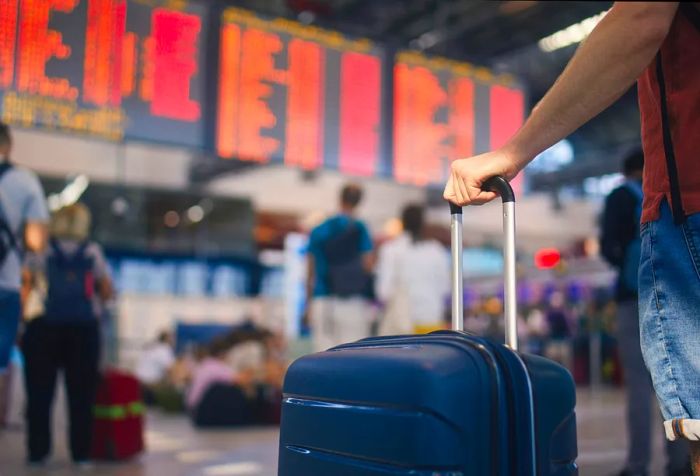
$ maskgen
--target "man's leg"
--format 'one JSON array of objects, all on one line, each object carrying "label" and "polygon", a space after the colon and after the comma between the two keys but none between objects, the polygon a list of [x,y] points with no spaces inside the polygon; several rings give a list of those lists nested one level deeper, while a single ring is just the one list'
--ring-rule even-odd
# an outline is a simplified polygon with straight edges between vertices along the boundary
[{"label": "man's leg", "polygon": [[617,336],[626,389],[628,448],[626,469],[630,474],[645,473],[648,469],[651,453],[651,405],[653,390],[649,373],[645,366],[642,355],[639,334],[639,325],[638,306],[636,301],[618,302],[617,325]]},{"label": "man's leg", "polygon": [[639,295],[641,338],[644,358],[652,376],[654,387],[664,418],[664,429],[669,440],[687,439],[692,442],[696,467],[698,458],[697,443],[700,439],[700,328],[700,223],[700,214],[690,215],[682,225],[674,225],[668,205],[663,202],[659,220],[645,224],[642,229],[642,254],[640,262],[640,291]]},{"label": "man's leg", "polygon": [[0,290],[0,427],[4,426],[8,407],[9,385],[9,380],[7,375],[7,371],[10,359],[11,351],[16,339],[21,310],[20,305],[20,297],[18,292]]}]

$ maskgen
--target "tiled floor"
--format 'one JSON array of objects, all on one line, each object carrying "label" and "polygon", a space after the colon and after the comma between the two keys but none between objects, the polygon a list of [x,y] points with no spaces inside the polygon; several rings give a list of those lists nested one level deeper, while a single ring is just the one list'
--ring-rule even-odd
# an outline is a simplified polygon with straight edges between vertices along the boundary
[{"label": "tiled floor", "polygon": [[[19,431],[0,432],[0,476],[32,476],[36,475],[63,476],[78,474],[108,476],[276,476],[277,433],[275,429],[254,429],[242,431],[228,431],[206,432],[195,431],[184,418],[153,414],[149,415],[147,438],[148,452],[137,461],[116,465],[98,465],[93,469],[80,472],[67,463],[66,449],[62,431],[57,431],[54,438],[56,450],[54,459],[46,469],[27,469],[23,463],[23,433]],[[619,469],[625,455],[624,417],[621,404],[621,392],[608,390],[594,393],[583,389],[579,394],[578,416],[579,420],[579,443],[581,476],[604,476],[613,474]],[[651,476],[662,476],[661,435],[659,434],[654,450],[654,465]],[[60,424],[55,429],[64,430]]]}]

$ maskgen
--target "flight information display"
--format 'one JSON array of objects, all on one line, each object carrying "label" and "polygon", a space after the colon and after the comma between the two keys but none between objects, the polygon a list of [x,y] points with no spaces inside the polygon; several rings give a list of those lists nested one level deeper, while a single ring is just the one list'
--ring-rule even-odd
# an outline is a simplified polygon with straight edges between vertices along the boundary
[{"label": "flight information display", "polygon": [[198,147],[203,145],[202,101],[204,97],[202,28],[206,13],[205,6],[180,0],[0,0],[0,113],[4,121],[26,127],[37,126],[52,130],[80,133],[111,140],[140,139]]},{"label": "flight information display", "polygon": [[[510,77],[496,77],[487,69],[441,58],[429,58],[419,53],[406,51],[397,54],[394,66],[394,111],[393,134],[394,153],[393,162],[394,177],[401,182],[422,185],[444,183],[448,176],[450,163],[455,159],[481,153],[503,145],[517,130],[524,120],[525,106],[523,92]],[[517,189],[520,180],[516,179],[513,183]]]},{"label": "flight information display", "polygon": [[357,175],[376,175],[381,165],[382,84],[383,62],[382,51],[368,40],[353,40],[334,32],[280,18],[267,20],[244,10],[229,8],[224,12],[221,30],[216,148],[220,157],[261,163],[278,162],[310,170],[323,167]]}]

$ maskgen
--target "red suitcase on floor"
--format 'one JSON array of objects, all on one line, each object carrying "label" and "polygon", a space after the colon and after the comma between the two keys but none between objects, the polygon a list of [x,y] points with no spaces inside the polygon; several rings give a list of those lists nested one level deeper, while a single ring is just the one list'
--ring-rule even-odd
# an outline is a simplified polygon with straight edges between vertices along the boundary
[{"label": "red suitcase on floor", "polygon": [[109,370],[103,373],[102,381],[98,389],[94,411],[94,422],[92,455],[94,459],[115,461],[127,459],[141,453],[145,447],[143,438],[144,428],[143,418],[144,410],[139,381],[130,374],[116,370]]}]

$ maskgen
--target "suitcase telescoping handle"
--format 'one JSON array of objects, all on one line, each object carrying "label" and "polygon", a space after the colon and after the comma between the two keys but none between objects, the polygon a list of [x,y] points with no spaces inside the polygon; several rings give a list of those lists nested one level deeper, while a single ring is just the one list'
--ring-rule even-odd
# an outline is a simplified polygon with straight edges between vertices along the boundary
[{"label": "suitcase telescoping handle", "polygon": [[[501,196],[503,207],[503,220],[504,240],[503,244],[504,266],[504,300],[506,345],[516,351],[518,345],[517,332],[517,317],[516,268],[515,243],[515,217],[514,213],[515,201],[513,189],[505,178],[496,175],[484,183],[483,189],[496,192]],[[452,328],[459,331],[463,331],[463,231],[462,208],[450,203],[451,219],[452,287]]]}]

